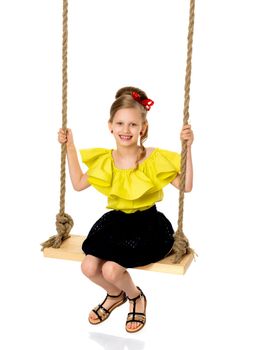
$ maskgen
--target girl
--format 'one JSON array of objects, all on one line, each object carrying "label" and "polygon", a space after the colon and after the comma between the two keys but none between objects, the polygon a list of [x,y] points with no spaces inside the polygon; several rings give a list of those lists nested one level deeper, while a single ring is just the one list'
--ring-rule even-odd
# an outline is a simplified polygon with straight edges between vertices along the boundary
[{"label": "girl", "polygon": [[[129,300],[130,308],[126,322],[126,332],[136,332],[144,327],[146,320],[146,297],[140,288],[135,285],[127,269],[131,267],[141,266],[163,259],[171,250],[174,242],[172,225],[166,217],[156,209],[155,203],[162,200],[163,196],[162,188],[170,183],[179,189],[180,175],[180,158],[179,154],[157,148],[145,148],[143,144],[148,135],[148,127],[147,114],[154,102],[148,98],[145,92],[135,87],[124,87],[117,92],[110,110],[109,129],[116,141],[116,150],[111,150],[102,148],[84,149],[80,151],[83,163],[89,167],[87,173],[83,173],[80,167],[76,150],[74,145],[72,131],[59,129],[58,137],[59,143],[66,143],[70,176],[73,187],[76,191],[84,190],[91,185],[108,197],[108,204],[107,208],[111,209],[98,220],[91,229],[82,246],[83,251],[86,255],[81,265],[82,271],[89,279],[104,289],[107,293],[105,300],[89,313],[89,323],[98,324],[106,320],[114,309]],[[193,175],[191,153],[191,147],[193,140],[193,133],[190,125],[185,125],[181,132],[181,139],[187,141],[187,163],[185,191],[189,192],[192,188]]]}]

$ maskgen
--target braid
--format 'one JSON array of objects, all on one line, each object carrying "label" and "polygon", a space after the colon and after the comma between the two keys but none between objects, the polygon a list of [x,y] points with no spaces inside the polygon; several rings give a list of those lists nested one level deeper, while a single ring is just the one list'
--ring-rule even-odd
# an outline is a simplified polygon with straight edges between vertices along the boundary
[{"label": "braid", "polygon": [[144,158],[146,155],[146,150],[143,144],[146,140],[148,136],[148,123],[144,132],[141,136],[140,139],[140,146],[137,157],[136,161],[135,165],[136,164],[135,170],[139,168],[138,167],[140,160]]}]

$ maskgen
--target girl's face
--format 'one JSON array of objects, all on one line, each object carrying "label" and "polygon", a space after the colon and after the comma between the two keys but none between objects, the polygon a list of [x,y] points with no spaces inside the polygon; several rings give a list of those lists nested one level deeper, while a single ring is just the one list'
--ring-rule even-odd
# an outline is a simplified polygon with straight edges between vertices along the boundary
[{"label": "girl's face", "polygon": [[134,108],[125,108],[117,111],[114,117],[112,122],[109,122],[109,127],[110,131],[112,131],[116,141],[117,145],[122,146],[133,146],[138,144],[139,137],[141,132],[144,132],[146,125],[142,118],[141,113],[138,109]]}]

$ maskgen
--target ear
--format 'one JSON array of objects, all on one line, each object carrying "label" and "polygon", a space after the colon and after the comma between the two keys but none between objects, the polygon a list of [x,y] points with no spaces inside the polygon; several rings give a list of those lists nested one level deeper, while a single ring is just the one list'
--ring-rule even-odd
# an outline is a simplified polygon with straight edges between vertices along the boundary
[{"label": "ear", "polygon": [[112,123],[110,122],[108,122],[108,127],[111,133],[112,129]]}]

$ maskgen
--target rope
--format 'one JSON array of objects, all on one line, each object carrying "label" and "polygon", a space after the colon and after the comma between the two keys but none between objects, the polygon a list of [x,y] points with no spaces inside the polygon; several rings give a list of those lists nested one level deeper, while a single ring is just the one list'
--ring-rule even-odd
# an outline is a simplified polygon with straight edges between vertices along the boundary
[{"label": "rope", "polygon": [[[195,253],[192,248],[190,248],[188,239],[186,237],[183,232],[183,224],[184,202],[184,193],[186,173],[187,141],[182,141],[181,162],[180,188],[179,199],[178,224],[177,230],[174,235],[175,240],[174,244],[173,249],[175,255],[174,262],[179,263],[182,259],[184,255],[191,253],[195,256]],[[187,51],[187,59],[185,81],[185,86],[184,88],[185,92],[184,96],[183,125],[188,124],[189,116],[190,90],[191,78],[192,56],[193,35],[194,31],[194,20],[195,0],[190,0],[189,22],[188,31],[188,35],[187,42],[188,40]]]},{"label": "rope", "polygon": [[[42,250],[47,247],[59,248],[64,240],[68,238],[72,227],[74,224],[72,219],[69,215],[65,213],[65,195],[66,189],[65,185],[66,173],[65,169],[66,165],[66,144],[61,144],[61,165],[60,188],[60,210],[56,217],[56,223],[57,235],[50,237],[46,242],[42,243]],[[181,161],[180,192],[179,197],[178,228],[174,235],[175,240],[173,248],[174,254],[175,255],[174,262],[176,263],[180,262],[184,255],[191,253],[195,255],[193,249],[189,247],[189,242],[183,232],[184,193],[186,172],[187,145],[185,141],[182,142]],[[67,127],[67,86],[68,82],[67,71],[67,55],[68,33],[68,0],[63,0],[63,27],[62,50],[62,58],[63,62],[62,73],[62,127],[65,131]],[[185,81],[185,88],[183,117],[183,125],[188,124],[189,116],[190,89],[191,77],[192,50],[194,26],[194,16],[195,0],[190,0],[190,8],[188,34],[187,58]]]},{"label": "rope", "polygon": [[[49,238],[46,242],[42,243],[42,250],[47,247],[59,248],[64,240],[70,237],[69,234],[74,224],[73,220],[70,215],[66,214],[65,211],[66,173],[66,144],[61,144],[61,162],[60,189],[60,210],[56,217],[56,226],[57,234]],[[62,127],[65,131],[67,128],[67,94],[68,80],[67,69],[68,67],[67,62],[68,40],[68,0],[63,0],[63,26],[62,49]]]}]

